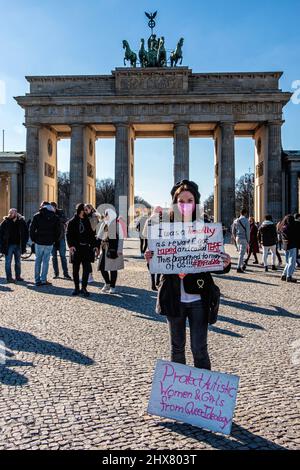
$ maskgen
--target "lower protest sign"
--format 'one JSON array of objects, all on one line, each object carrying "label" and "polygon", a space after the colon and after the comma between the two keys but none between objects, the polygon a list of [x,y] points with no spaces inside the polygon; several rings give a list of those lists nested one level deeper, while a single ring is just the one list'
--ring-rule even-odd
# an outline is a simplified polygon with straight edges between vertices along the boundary
[{"label": "lower protest sign", "polygon": [[219,271],[223,270],[223,261],[221,255],[223,248],[223,237],[222,226],[219,222],[214,224],[197,222],[185,223],[176,222],[174,223],[160,223],[151,225],[148,230],[148,248],[154,253],[149,266],[151,273],[171,274],[182,273],[192,273],[208,271]]},{"label": "lower protest sign", "polygon": [[191,367],[184,365],[166,361],[158,360],[156,366],[148,408],[148,413],[181,421],[216,432],[222,433],[226,435],[230,435],[238,387],[239,377],[232,375]]}]

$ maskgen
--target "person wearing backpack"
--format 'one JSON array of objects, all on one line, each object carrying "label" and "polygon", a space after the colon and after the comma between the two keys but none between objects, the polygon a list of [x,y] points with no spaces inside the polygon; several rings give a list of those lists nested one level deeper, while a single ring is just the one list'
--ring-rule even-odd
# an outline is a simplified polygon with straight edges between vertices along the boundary
[{"label": "person wearing backpack", "polygon": [[258,231],[258,243],[262,246],[263,252],[263,260],[265,271],[268,272],[268,254],[270,249],[272,255],[272,271],[277,269],[275,265],[276,257],[277,233],[276,226],[273,222],[271,215],[267,214],[264,221],[261,225]]},{"label": "person wearing backpack", "polygon": [[249,221],[247,215],[247,209],[242,209],[240,213],[240,217],[235,220],[232,227],[232,234],[235,240],[239,253],[238,264],[237,269],[237,273],[243,273],[246,269],[246,264],[244,260],[247,250],[247,248],[250,242],[250,226]]},{"label": "person wearing backpack", "polygon": [[[213,279],[209,271],[191,274],[163,274],[159,283],[156,309],[156,313],[167,316],[171,348],[171,358],[173,362],[185,364],[186,360],[185,350],[186,340],[186,320],[189,320],[192,353],[195,367],[211,370],[211,365],[207,344],[208,324],[216,322],[216,316],[220,294],[218,287],[214,283]],[[197,184],[185,179],[174,185],[171,192],[173,207],[171,214],[171,221],[196,222],[199,209],[200,195]],[[223,254],[224,272],[229,272],[231,264],[230,255]],[[145,258],[149,264],[154,253],[148,249],[145,253]]]}]

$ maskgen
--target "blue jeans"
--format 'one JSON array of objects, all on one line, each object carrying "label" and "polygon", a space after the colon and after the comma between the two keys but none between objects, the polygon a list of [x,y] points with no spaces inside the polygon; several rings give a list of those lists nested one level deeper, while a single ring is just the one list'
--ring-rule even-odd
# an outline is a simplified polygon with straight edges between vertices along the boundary
[{"label": "blue jeans", "polygon": [[12,277],[11,265],[13,256],[14,256],[15,264],[15,271],[16,279],[20,278],[21,276],[21,249],[19,245],[9,245],[8,248],[8,252],[5,256],[5,267],[6,275],[7,279],[11,279]]},{"label": "blue jeans", "polygon": [[41,245],[35,244],[35,253],[36,257],[35,262],[35,283],[41,282],[44,283],[47,281],[47,277],[49,266],[50,257],[53,247],[53,245],[48,246],[46,245]]},{"label": "blue jeans", "polygon": [[55,275],[58,276],[59,274],[59,270],[57,252],[58,250],[60,257],[64,276],[68,276],[68,266],[66,256],[66,245],[65,238],[62,238],[58,243],[58,244],[53,246],[52,254],[52,258],[53,268]]},{"label": "blue jeans", "polygon": [[292,248],[294,249],[287,250],[285,254],[286,254],[286,264],[283,273],[284,276],[288,277],[292,277],[296,268],[297,250],[297,248]]},{"label": "blue jeans", "polygon": [[167,319],[169,327],[171,347],[171,359],[173,362],[186,364],[185,352],[186,338],[186,320],[189,320],[191,344],[191,348],[195,367],[211,370],[211,366],[207,347],[208,321],[201,300],[189,303],[180,303],[180,310],[179,315],[175,317],[167,316]]}]

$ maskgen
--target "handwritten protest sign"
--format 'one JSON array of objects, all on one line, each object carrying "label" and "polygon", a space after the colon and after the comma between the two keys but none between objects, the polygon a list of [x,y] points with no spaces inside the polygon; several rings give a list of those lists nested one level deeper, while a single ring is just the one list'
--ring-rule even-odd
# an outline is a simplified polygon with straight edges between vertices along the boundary
[{"label": "handwritten protest sign", "polygon": [[149,250],[153,251],[154,255],[150,262],[149,268],[151,273],[171,274],[180,273],[191,273],[209,271],[219,271],[223,270],[223,261],[220,254],[223,250],[223,238],[222,225],[219,223],[211,224],[207,224],[199,222],[195,223],[183,223],[177,222],[172,224],[168,223],[153,224],[148,230],[148,244]]},{"label": "handwritten protest sign", "polygon": [[230,434],[238,387],[239,377],[232,375],[200,369],[162,360],[158,360],[156,366],[148,408],[148,413],[181,421],[203,428],[228,435]]}]

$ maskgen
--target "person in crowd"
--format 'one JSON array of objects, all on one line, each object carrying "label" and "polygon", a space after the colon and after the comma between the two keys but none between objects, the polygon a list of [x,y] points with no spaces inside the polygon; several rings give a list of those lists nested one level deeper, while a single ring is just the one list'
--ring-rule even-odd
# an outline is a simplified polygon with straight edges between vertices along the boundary
[{"label": "person in crowd", "polygon": [[284,281],[296,283],[298,279],[292,278],[296,268],[297,246],[298,246],[297,233],[298,227],[294,217],[292,214],[287,214],[283,219],[280,225],[279,229],[282,235],[282,239],[283,249],[285,250],[286,258],[286,264],[284,270],[282,274],[281,280]]},{"label": "person in crowd", "polygon": [[300,266],[300,214],[298,213],[297,212],[294,216],[295,221],[296,225],[296,232],[297,246],[297,250],[296,263],[299,268]]},{"label": "person in crowd", "polygon": [[[210,273],[196,273],[194,274],[162,274],[161,280],[159,286],[156,308],[156,312],[167,317],[169,329],[171,348],[171,360],[175,362],[185,364],[186,362],[185,350],[186,340],[186,320],[189,320],[191,343],[191,348],[195,367],[207,369],[211,368],[207,345],[208,321],[208,299],[211,285],[214,283]],[[171,191],[173,209],[171,213],[173,221],[178,220],[196,223],[198,219],[200,196],[197,184],[192,181],[187,180],[183,180],[175,184]],[[223,254],[224,264],[224,272],[230,271],[230,256]],[[154,253],[148,249],[145,254],[145,258],[149,263]],[[199,294],[199,281],[202,285],[202,294]],[[197,284],[197,293],[194,289]]]},{"label": "person in crowd", "polygon": [[[144,226],[143,232],[143,236],[146,241],[146,250],[148,247],[148,239],[150,227],[154,225],[154,224],[158,224],[162,222],[162,218],[163,210],[160,206],[155,206],[151,215],[147,220]],[[153,291],[157,291],[158,289],[159,284],[161,275],[159,274],[152,274],[151,272],[151,288]],[[147,267],[149,271],[149,262],[147,262]]]},{"label": "person in crowd", "polygon": [[275,264],[276,260],[276,253],[277,235],[277,231],[271,215],[267,214],[264,221],[261,225],[258,231],[258,243],[262,246],[263,254],[263,260],[265,271],[268,272],[268,254],[270,249],[272,256],[272,271],[277,269]]},{"label": "person in crowd", "polygon": [[55,214],[59,218],[61,231],[59,239],[57,243],[54,243],[52,253],[52,261],[54,273],[54,279],[59,278],[59,272],[58,259],[57,252],[59,252],[64,278],[68,280],[72,279],[68,272],[68,265],[66,255],[66,243],[65,236],[67,220],[68,220],[64,213],[63,209],[58,209],[56,202],[51,202],[51,205],[54,209]]},{"label": "person in crowd", "polygon": [[[92,204],[85,204],[85,208],[84,209],[87,216],[90,222],[93,231],[96,237],[96,235],[97,227],[101,220],[101,216],[96,210],[93,206]],[[92,264],[90,262],[88,283],[90,283],[94,282]]]},{"label": "person in crowd", "polygon": [[[81,203],[76,206],[76,211],[72,219],[68,222],[66,236],[70,254],[70,260],[73,266],[73,279],[75,288],[71,295],[76,296],[82,293],[85,298],[89,296],[87,289],[90,266],[91,262],[94,262],[95,256],[94,249],[98,247],[97,241],[89,219],[85,211],[85,205]],[[82,277],[81,290],[80,287],[79,272],[82,265]]]},{"label": "person in crowd", "polygon": [[39,212],[35,214],[30,225],[30,237],[35,246],[35,253],[36,257],[35,262],[35,282],[36,286],[47,286],[52,284],[47,279],[50,258],[53,248],[54,243],[58,243],[61,235],[61,223],[55,212],[53,207],[49,202],[45,201],[41,204]]},{"label": "person in crowd", "polygon": [[[5,254],[5,270],[7,283],[20,282],[24,280],[21,276],[21,254],[26,253],[26,247],[29,237],[29,233],[27,225],[23,216],[19,214],[15,208],[11,208],[8,213],[8,215],[3,218],[3,221],[0,226],[0,253]],[[13,257],[15,262],[15,280],[12,276],[11,266]]]},{"label": "person in crowd", "polygon": [[125,268],[124,267],[123,246],[124,238],[123,224],[117,215],[114,209],[108,208],[105,212],[105,216],[97,234],[97,238],[100,242],[100,254],[98,262],[98,269],[101,273],[105,283],[101,290],[104,293],[108,293],[112,294],[116,293],[116,286],[118,271]]},{"label": "person in crowd", "polygon": [[253,255],[255,260],[252,264],[259,264],[258,257],[257,259],[257,255],[259,252],[259,247],[257,235],[258,233],[258,228],[255,222],[254,216],[249,218],[250,228],[250,239],[248,247],[248,255],[245,261],[246,267],[248,263],[252,253]]},{"label": "person in crowd", "polygon": [[147,248],[147,238],[144,237],[144,229],[147,222],[149,220],[146,215],[142,214],[139,218],[137,223],[136,225],[136,229],[139,234],[140,242],[140,251],[142,258]]},{"label": "person in crowd", "polygon": [[250,241],[250,226],[249,221],[247,215],[247,209],[242,209],[240,213],[240,217],[235,220],[232,227],[232,233],[236,243],[239,253],[238,263],[237,270],[238,273],[242,273],[246,270],[246,265],[244,259],[247,249],[247,247]]}]

